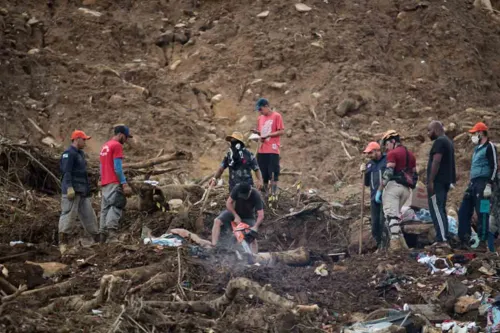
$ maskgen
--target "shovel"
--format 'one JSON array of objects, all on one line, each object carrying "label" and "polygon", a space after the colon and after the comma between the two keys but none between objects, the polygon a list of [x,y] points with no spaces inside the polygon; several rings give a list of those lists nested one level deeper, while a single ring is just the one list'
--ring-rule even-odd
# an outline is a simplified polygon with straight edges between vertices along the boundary
[{"label": "shovel", "polygon": [[204,223],[203,214],[205,209],[206,203],[211,191],[213,188],[213,182],[210,182],[209,186],[207,190],[205,198],[204,198],[200,212],[200,214],[196,221],[195,226],[197,234],[198,233],[202,232],[204,228]]}]

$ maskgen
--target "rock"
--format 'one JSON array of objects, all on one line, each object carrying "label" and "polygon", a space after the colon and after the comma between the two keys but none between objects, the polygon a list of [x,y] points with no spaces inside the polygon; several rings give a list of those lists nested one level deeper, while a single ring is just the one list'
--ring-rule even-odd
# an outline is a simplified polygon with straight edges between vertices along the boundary
[{"label": "rock", "polygon": [[265,11],[260,13],[256,16],[259,18],[266,18],[270,13],[270,11]]},{"label": "rock", "polygon": [[218,94],[216,95],[211,98],[211,102],[212,104],[216,104],[220,102],[221,101],[223,97],[222,94]]},{"label": "rock", "polygon": [[222,43],[217,43],[219,44],[215,44],[214,47],[220,49],[220,50],[224,50],[227,49],[227,45]]},{"label": "rock", "polygon": [[96,17],[101,17],[103,14],[99,12],[87,9],[88,8],[78,8],[78,11],[82,12],[84,14],[90,15]]},{"label": "rock", "polygon": [[402,11],[404,12],[399,12],[397,16],[397,18],[398,20],[402,20],[406,18],[408,16],[407,12],[406,12]]},{"label": "rock", "polygon": [[39,20],[34,17],[33,17],[29,19],[27,23],[29,25],[34,25],[40,22]]},{"label": "rock", "polygon": [[305,132],[309,134],[315,133],[315,129],[309,127],[307,128],[306,128]]},{"label": "rock", "polygon": [[175,28],[182,28],[186,27],[186,24],[183,23],[179,23],[175,25]]},{"label": "rock", "polygon": [[312,92],[312,96],[315,98],[320,98],[321,96],[322,95],[318,92],[314,92],[313,94]]},{"label": "rock", "polygon": [[170,70],[174,71],[181,63],[182,61],[179,59],[177,60],[173,63],[172,64],[170,67]]},{"label": "rock", "polygon": [[286,84],[285,82],[271,82],[270,84],[269,82],[269,87],[273,88],[274,89],[281,89],[285,88]]},{"label": "rock", "polygon": [[323,44],[320,42],[312,42],[311,45],[312,46],[319,48],[324,48]]},{"label": "rock", "polygon": [[122,105],[122,103],[126,101],[126,99],[122,96],[118,94],[115,94],[111,96],[108,101],[109,103],[115,106]]},{"label": "rock", "polygon": [[61,144],[56,141],[52,136],[46,136],[40,141],[44,144],[52,148],[57,147],[55,148],[60,148],[61,146]]},{"label": "rock", "polygon": [[288,138],[290,138],[292,135],[292,129],[287,129],[285,133]]},{"label": "rock", "polygon": [[40,49],[36,48],[32,49],[27,52],[29,55],[32,55],[40,53]]},{"label": "rock", "polygon": [[246,122],[247,120],[247,116],[243,116],[243,117],[239,119],[238,123],[241,123],[239,124]]},{"label": "rock", "polygon": [[348,99],[343,100],[338,106],[335,111],[335,112],[338,116],[343,117],[348,113],[357,109],[357,102],[352,99],[348,98]]},{"label": "rock", "polygon": [[206,135],[208,136],[207,137],[212,141],[216,141],[217,139],[217,135],[215,134],[210,133]]},{"label": "rock", "polygon": [[288,95],[290,92],[290,90],[287,90],[283,93],[286,95]]},{"label": "rock", "polygon": [[381,124],[379,122],[375,120],[376,121],[374,121],[371,123],[371,127],[377,127]]},{"label": "rock", "polygon": [[191,17],[188,22],[191,24],[194,24],[195,23],[197,18],[195,17]]},{"label": "rock", "polygon": [[292,107],[297,110],[301,110],[303,109],[302,105],[298,102],[296,103],[294,103]]},{"label": "rock", "polygon": [[245,92],[246,95],[250,95],[254,93],[253,92],[251,89],[247,89]]},{"label": "rock", "polygon": [[295,7],[297,11],[302,12],[308,12],[312,10],[312,8],[310,8],[310,7],[306,5],[301,3],[297,3],[296,5],[295,3]]},{"label": "rock", "polygon": [[335,265],[333,267],[333,271],[336,272],[343,272],[347,271],[348,267],[347,266]]},{"label": "rock", "polygon": [[263,79],[256,79],[250,83],[250,85],[254,85],[263,81]]},{"label": "rock", "polygon": [[173,199],[168,201],[168,204],[171,210],[177,210],[183,206],[183,201],[180,199]]},{"label": "rock", "polygon": [[6,15],[8,14],[8,10],[5,8],[0,8],[0,14],[2,15]]},{"label": "rock", "polygon": [[83,0],[82,4],[85,6],[87,6],[94,5],[96,2],[96,0]]}]

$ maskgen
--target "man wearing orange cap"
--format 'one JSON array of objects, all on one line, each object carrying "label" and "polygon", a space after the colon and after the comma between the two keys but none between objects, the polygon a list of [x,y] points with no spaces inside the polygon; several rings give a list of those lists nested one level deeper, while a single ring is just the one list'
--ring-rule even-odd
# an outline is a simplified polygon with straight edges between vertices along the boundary
[{"label": "man wearing orange cap", "polygon": [[75,130],[71,135],[72,144],[62,155],[60,162],[61,172],[63,176],[62,181],[62,210],[59,222],[59,240],[61,255],[67,250],[68,238],[77,216],[79,216],[80,221],[86,232],[90,234],[95,242],[99,242],[99,236],[96,216],[91,204],[90,197],[90,189],[87,171],[87,165],[83,150],[86,145],[86,141],[92,137],[86,135],[83,131]]},{"label": "man wearing orange cap", "polygon": [[470,181],[463,198],[458,214],[459,222],[458,235],[461,241],[463,247],[467,247],[469,243],[471,232],[471,219],[475,209],[478,218],[477,231],[481,241],[487,241],[488,235],[488,231],[490,200],[492,193],[492,185],[496,178],[498,170],[497,152],[494,144],[488,140],[488,128],[484,123],[479,122],[469,131],[472,135],[471,140],[475,146],[472,159],[470,174]]},{"label": "man wearing orange cap", "polygon": [[372,234],[377,244],[377,250],[385,248],[384,241],[388,241],[388,239],[383,240],[383,215],[382,204],[376,202],[376,195],[381,183],[382,178],[386,167],[386,155],[382,154],[380,145],[376,142],[370,142],[364,151],[364,152],[371,160],[366,164],[363,163],[360,168],[360,172],[364,172],[364,185],[370,187],[371,195],[370,208],[371,212]]}]

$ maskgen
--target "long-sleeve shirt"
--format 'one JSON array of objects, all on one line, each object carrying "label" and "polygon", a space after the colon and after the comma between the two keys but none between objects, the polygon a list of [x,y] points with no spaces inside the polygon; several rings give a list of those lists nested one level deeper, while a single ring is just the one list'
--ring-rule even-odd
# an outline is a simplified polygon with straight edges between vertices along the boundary
[{"label": "long-sleeve shirt", "polygon": [[67,189],[72,186],[75,192],[84,196],[89,195],[90,189],[87,171],[87,163],[85,159],[85,155],[83,151],[78,149],[73,146],[69,146],[63,153],[60,160],[60,168],[62,175],[62,193],[67,195]]}]

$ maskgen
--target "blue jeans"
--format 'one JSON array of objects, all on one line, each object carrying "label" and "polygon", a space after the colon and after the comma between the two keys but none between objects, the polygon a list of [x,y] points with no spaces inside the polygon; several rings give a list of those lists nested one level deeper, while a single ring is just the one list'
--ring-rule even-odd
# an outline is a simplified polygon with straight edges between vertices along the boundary
[{"label": "blue jeans", "polygon": [[459,224],[458,231],[458,235],[461,241],[467,243],[469,242],[471,233],[471,220],[474,210],[475,210],[478,217],[477,232],[481,241],[486,241],[488,237],[489,213],[481,213],[480,210],[481,200],[483,200],[483,192],[488,182],[488,178],[478,178],[471,180],[465,192],[458,214]]},{"label": "blue jeans", "polygon": [[446,205],[448,192],[450,188],[450,184],[446,184],[434,182],[434,194],[428,198],[430,212],[435,229],[436,233],[436,242],[444,242],[448,241],[448,221],[446,209]]}]

